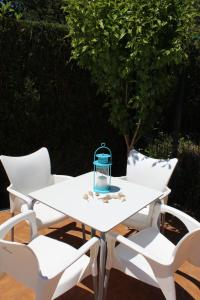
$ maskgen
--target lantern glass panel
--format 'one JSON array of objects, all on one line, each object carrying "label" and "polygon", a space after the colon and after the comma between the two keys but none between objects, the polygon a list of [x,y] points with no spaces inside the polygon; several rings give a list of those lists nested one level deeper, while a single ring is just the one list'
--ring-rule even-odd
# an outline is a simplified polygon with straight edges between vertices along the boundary
[{"label": "lantern glass panel", "polygon": [[102,190],[108,189],[109,183],[110,185],[110,180],[109,167],[105,166],[104,167],[100,167],[96,166],[95,177],[95,185],[97,189]]}]

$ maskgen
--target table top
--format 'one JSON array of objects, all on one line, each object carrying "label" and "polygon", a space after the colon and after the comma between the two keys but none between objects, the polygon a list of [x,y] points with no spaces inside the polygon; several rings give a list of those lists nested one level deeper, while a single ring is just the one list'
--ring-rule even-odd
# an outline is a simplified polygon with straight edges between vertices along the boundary
[{"label": "table top", "polygon": [[[101,232],[107,232],[143,208],[157,199],[158,199],[163,193],[119,178],[112,177],[111,181],[112,187],[110,194],[102,194],[98,196],[90,197],[86,200],[83,196],[89,191],[93,191],[93,172],[90,172],[61,182],[30,193],[29,196],[73,218]],[[107,204],[102,199],[99,199],[108,195],[113,199],[109,199]]]}]

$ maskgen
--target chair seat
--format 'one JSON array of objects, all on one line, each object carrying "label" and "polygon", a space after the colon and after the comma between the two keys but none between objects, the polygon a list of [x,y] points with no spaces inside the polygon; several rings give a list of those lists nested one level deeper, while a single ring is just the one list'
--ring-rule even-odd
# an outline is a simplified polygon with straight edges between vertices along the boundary
[{"label": "chair seat", "polygon": [[[63,267],[65,265],[73,259],[77,253],[77,249],[63,242],[58,241],[54,239],[49,238],[46,236],[39,236],[31,241],[28,246],[33,250],[36,255],[39,262],[41,272],[43,276],[50,278],[59,272]],[[73,265],[66,269],[60,279],[57,287],[54,294],[53,299],[57,297],[66,291],[70,289],[88,275],[89,275],[89,269],[87,273],[87,268],[89,264],[90,259],[87,255],[83,255],[81,258],[76,261]],[[49,263],[53,260],[53,264]]]},{"label": "chair seat", "polygon": [[148,222],[149,214],[149,206],[147,206],[131,217],[124,221],[123,220],[123,224],[131,228],[133,228],[137,230],[139,230],[143,229]]},{"label": "chair seat", "polygon": [[55,223],[61,222],[61,221],[65,220],[67,216],[62,213],[59,212],[39,202],[36,202],[33,207],[33,209],[36,214],[36,219],[37,225],[39,229],[50,226]]},{"label": "chair seat", "polygon": [[[114,252],[113,267],[117,269],[122,270],[128,275],[151,285],[158,287],[157,281],[152,270],[152,269],[146,259],[140,254],[122,244],[115,247]],[[136,243],[147,251],[147,253],[151,253],[151,257],[157,261],[161,263],[168,263],[172,255],[175,245],[162,235],[156,228],[150,227],[128,237],[128,239]]]}]

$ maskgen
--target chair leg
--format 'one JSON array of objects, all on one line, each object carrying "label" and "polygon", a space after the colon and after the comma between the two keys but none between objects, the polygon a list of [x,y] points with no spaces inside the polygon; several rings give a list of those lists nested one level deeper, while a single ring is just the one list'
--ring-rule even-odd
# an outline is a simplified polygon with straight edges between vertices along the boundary
[{"label": "chair leg", "polygon": [[158,278],[157,276],[157,278],[158,282],[161,289],[166,299],[167,300],[176,300],[176,293],[174,280],[173,275],[169,277]]},{"label": "chair leg", "polygon": [[92,276],[93,282],[94,295],[94,299],[97,300],[98,300],[98,277],[96,276]]},{"label": "chair leg", "polygon": [[82,232],[83,240],[86,241],[86,235],[85,230],[85,226],[86,225],[82,224]]},{"label": "chair leg", "polygon": [[161,220],[161,231],[164,235],[164,231],[165,227],[164,229],[165,221],[165,214],[161,214],[161,218],[160,216]]},{"label": "chair leg", "polygon": [[91,238],[95,236],[96,232],[96,230],[92,228],[91,229]]},{"label": "chair leg", "polygon": [[[12,227],[11,232],[11,241],[14,241],[14,227]],[[11,215],[12,218],[14,216],[14,212],[12,212]]]},{"label": "chair leg", "polygon": [[110,275],[110,270],[106,269],[104,283],[104,295],[103,299],[106,300],[107,295],[108,283]]}]

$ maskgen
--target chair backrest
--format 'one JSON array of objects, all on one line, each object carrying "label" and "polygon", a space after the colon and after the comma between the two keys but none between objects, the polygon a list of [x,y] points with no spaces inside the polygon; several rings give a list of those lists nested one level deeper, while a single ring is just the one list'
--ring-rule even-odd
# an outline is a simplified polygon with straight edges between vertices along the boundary
[{"label": "chair backrest", "polygon": [[53,179],[51,175],[51,166],[49,154],[47,149],[43,147],[37,151],[31,154],[24,156],[14,157],[1,155],[0,158],[12,186],[12,188],[24,194],[27,194],[35,190],[42,188],[51,184]]},{"label": "chair backrest", "polygon": [[200,267],[200,254],[199,256],[200,248],[200,224],[199,227],[186,234],[178,243],[175,248],[173,253],[174,259],[174,271],[176,271],[186,260],[190,262],[192,264],[198,267]]},{"label": "chair backrest", "polygon": [[18,243],[16,242],[12,242],[0,239],[0,272],[9,274],[18,280],[24,283],[30,287],[34,287],[37,283],[38,277],[40,273],[38,261],[33,251],[27,245]]},{"label": "chair backrest", "polygon": [[135,150],[131,150],[128,157],[127,164],[127,169],[126,176],[128,180],[160,191],[164,191],[164,190],[168,183],[176,165],[178,161],[176,158],[170,159],[157,159],[146,156],[142,154]]}]

